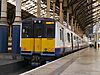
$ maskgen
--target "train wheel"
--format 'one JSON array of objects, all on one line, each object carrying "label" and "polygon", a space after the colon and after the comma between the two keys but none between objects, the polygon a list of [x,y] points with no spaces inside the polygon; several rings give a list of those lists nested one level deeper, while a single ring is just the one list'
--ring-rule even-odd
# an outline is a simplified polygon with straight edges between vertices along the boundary
[{"label": "train wheel", "polygon": [[40,56],[35,55],[35,57],[34,55],[31,61],[31,65],[34,66],[39,66],[41,64],[40,59],[41,61]]}]

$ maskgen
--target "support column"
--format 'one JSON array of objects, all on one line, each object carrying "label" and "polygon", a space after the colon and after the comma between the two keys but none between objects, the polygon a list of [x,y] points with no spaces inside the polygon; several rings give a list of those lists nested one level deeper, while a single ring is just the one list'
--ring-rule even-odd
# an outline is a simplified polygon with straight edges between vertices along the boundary
[{"label": "support column", "polygon": [[47,18],[50,18],[50,0],[47,0]]},{"label": "support column", "polygon": [[77,27],[77,33],[79,33],[79,29],[78,28],[79,24],[78,23],[76,29]]},{"label": "support column", "polygon": [[13,24],[12,33],[12,42],[13,46],[12,44],[12,50],[14,51],[11,51],[15,54],[20,53],[20,28],[22,24],[21,21],[21,0],[16,0],[16,13],[15,20]]},{"label": "support column", "polygon": [[60,4],[60,23],[64,24],[63,23],[63,15],[62,6],[63,0],[59,0]]},{"label": "support column", "polygon": [[0,53],[4,53],[7,52],[8,44],[8,30],[7,17],[7,0],[1,0],[1,13],[0,26]]},{"label": "support column", "polygon": [[78,32],[80,36],[80,31],[79,26],[78,24]]},{"label": "support column", "polygon": [[73,30],[73,24],[74,16],[72,16],[71,19],[71,30]]},{"label": "support column", "polygon": [[99,38],[98,33],[99,27],[99,23],[97,21],[96,28],[96,50],[100,49],[98,47],[98,36]]},{"label": "support column", "polygon": [[41,0],[37,0],[37,16],[38,18],[42,16],[40,14],[41,12]]},{"label": "support column", "polygon": [[56,5],[56,0],[53,0],[53,18],[54,20],[56,15],[55,14],[55,6],[56,8],[55,3]]},{"label": "support column", "polygon": [[94,34],[94,46],[96,50],[96,31]]},{"label": "support column", "polygon": [[80,26],[79,27],[79,33],[81,37],[82,35],[82,34]]},{"label": "support column", "polygon": [[69,11],[67,9],[67,23],[69,26]]},{"label": "support column", "polygon": [[76,24],[77,26],[77,21],[75,19],[74,31],[76,31],[76,26],[77,28]]}]

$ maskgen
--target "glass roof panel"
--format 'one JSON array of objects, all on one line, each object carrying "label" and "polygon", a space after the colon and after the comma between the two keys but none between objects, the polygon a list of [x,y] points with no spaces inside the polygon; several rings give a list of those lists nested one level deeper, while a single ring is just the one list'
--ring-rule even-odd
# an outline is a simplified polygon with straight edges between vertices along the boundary
[{"label": "glass roof panel", "polygon": [[[34,15],[35,16],[37,16],[37,0],[22,0],[22,7],[21,8],[26,11]],[[41,1],[41,17],[46,17],[46,10],[47,6]],[[15,0],[7,0],[8,2],[14,5],[16,5]],[[53,12],[51,11],[54,11],[50,9],[50,14],[52,19],[53,17]],[[58,17],[57,13],[56,16]]]},{"label": "glass roof panel", "polygon": [[[93,9],[92,11],[96,13],[91,14],[93,15],[93,18],[96,18],[98,17],[98,13],[100,13],[99,9],[100,11],[100,6],[97,5],[99,5],[100,5],[100,3],[98,1],[93,4],[92,5],[92,6],[97,8]],[[92,0],[94,1],[96,0]],[[99,7],[95,7],[97,6]],[[96,19],[94,19],[92,19],[94,20]]]}]

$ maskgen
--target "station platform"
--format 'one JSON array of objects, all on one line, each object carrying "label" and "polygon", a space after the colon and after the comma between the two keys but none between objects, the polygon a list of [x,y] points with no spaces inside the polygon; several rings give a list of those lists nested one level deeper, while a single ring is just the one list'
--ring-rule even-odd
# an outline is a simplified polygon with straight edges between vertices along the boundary
[{"label": "station platform", "polygon": [[10,53],[0,53],[0,75],[10,75],[10,73],[12,73],[19,69],[20,69],[21,65],[22,67],[23,61],[23,60],[20,55],[16,55],[17,57],[17,59],[13,59],[12,54]]},{"label": "station platform", "polygon": [[98,51],[92,48],[87,48],[83,49],[79,51],[66,56],[56,60],[47,64],[31,70],[21,74],[19,75],[100,75],[100,53],[99,49]]},{"label": "station platform", "polygon": [[13,54],[9,53],[0,53],[0,66],[3,65],[14,63],[22,60],[20,55],[16,55],[16,59],[14,61],[13,56]]}]

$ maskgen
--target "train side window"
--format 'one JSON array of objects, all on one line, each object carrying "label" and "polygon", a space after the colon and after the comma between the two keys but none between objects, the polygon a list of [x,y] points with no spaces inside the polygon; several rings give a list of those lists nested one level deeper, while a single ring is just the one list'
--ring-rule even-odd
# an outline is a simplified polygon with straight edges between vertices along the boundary
[{"label": "train side window", "polygon": [[64,41],[64,29],[62,29],[64,28],[60,29],[60,40]]},{"label": "train side window", "polygon": [[46,31],[44,33],[45,37],[50,38],[55,38],[55,24],[45,24],[44,27],[43,31],[44,30]]},{"label": "train side window", "polygon": [[64,41],[64,29],[62,27],[62,41]]},{"label": "train side window", "polygon": [[23,27],[22,28],[22,38],[28,37],[32,37],[32,34],[30,30],[31,30],[31,28],[27,26]]},{"label": "train side window", "polygon": [[67,33],[68,41],[70,44],[70,35],[71,34]]}]

